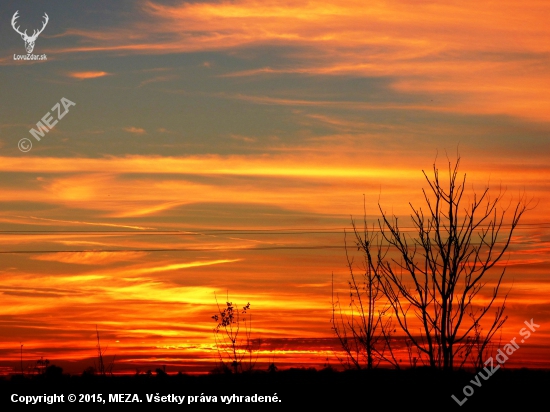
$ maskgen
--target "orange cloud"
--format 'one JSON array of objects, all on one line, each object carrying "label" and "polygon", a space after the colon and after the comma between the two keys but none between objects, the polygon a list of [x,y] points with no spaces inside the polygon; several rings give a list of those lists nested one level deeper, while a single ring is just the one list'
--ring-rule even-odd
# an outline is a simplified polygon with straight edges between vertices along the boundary
[{"label": "orange cloud", "polygon": [[83,72],[70,72],[68,73],[69,77],[75,78],[81,80],[96,78],[110,75],[112,74],[104,71],[85,71]]},{"label": "orange cloud", "polygon": [[[346,214],[360,214],[361,193],[365,193],[374,206],[379,197],[384,205],[396,207],[395,212],[409,214],[408,204],[399,200],[405,197],[414,204],[423,204],[420,188],[426,185],[421,172],[417,168],[418,160],[413,157],[396,162],[388,157],[372,158],[368,165],[364,164],[364,154],[352,154],[333,147],[332,154],[316,154],[309,151],[298,151],[268,156],[263,155],[203,156],[176,157],[136,156],[105,158],[40,158],[38,162],[28,158],[0,158],[0,170],[13,173],[36,173],[42,175],[42,179],[25,188],[3,188],[3,201],[39,201],[78,209],[95,211],[97,222],[81,219],[54,219],[51,215],[36,216],[35,212],[30,217],[38,224],[57,223],[63,225],[91,225],[137,229],[150,228],[138,222],[110,221],[105,219],[139,218],[145,216],[166,215],[182,206],[201,203],[220,204],[255,204],[324,214],[328,210],[336,210]],[[474,174],[475,180],[470,180],[478,189],[486,184],[490,174],[497,171],[508,186],[519,190],[526,185],[533,187],[531,194],[543,201],[548,198],[547,192],[535,185],[543,175],[550,175],[545,164],[533,164],[531,168],[520,172],[514,168],[514,163],[506,163],[506,169],[493,163],[489,166],[477,162],[463,168]],[[18,214],[18,223],[30,224],[29,219]],[[325,117],[318,120],[339,123],[339,118]],[[538,213],[538,219],[544,221],[546,213]],[[347,141],[340,137],[337,142],[343,146]],[[394,166],[388,168],[388,162],[395,162]],[[246,176],[246,182],[239,178]],[[357,202],[349,203],[355,197]],[[172,176],[160,178],[164,174]],[[351,148],[356,144],[350,141]]]},{"label": "orange cloud", "polygon": [[[18,216],[22,219],[27,219],[49,222],[48,225],[51,225],[51,223],[57,223],[73,225],[84,225],[97,226],[117,228],[121,228],[141,230],[154,229],[150,227],[137,226],[117,224],[96,222],[76,221],[67,220],[55,219],[42,218],[33,216]],[[23,223],[23,221],[19,220],[18,223]]]},{"label": "orange cloud", "polygon": [[[229,76],[245,76],[299,74],[311,76],[341,76],[386,77],[393,89],[402,93],[437,96],[437,110],[465,113],[505,114],[544,121],[549,121],[550,101],[547,61],[550,45],[546,40],[550,35],[545,16],[550,12],[548,3],[533,0],[525,4],[509,0],[481,4],[470,1],[453,1],[442,4],[401,0],[390,3],[380,0],[365,2],[354,0],[317,2],[285,0],[277,1],[239,0],[235,1],[183,3],[170,5],[147,2],[141,7],[146,19],[134,22],[131,27],[118,27],[99,31],[70,29],[65,35],[80,36],[93,45],[51,51],[56,53],[97,52],[160,54],[219,50],[237,52],[245,46],[280,47],[282,58],[279,66],[259,66],[225,74]],[[78,78],[89,78],[106,72],[82,72]],[[142,82],[167,81],[168,77],[160,77]],[[300,51],[286,51],[285,46],[299,47]],[[435,110],[427,104],[420,110]]]},{"label": "orange cloud", "polygon": [[129,133],[138,134],[145,134],[146,132],[146,130],[142,128],[133,127],[133,126],[131,127],[127,127],[123,128],[123,130]]},{"label": "orange cloud", "polygon": [[127,261],[131,261],[142,258],[147,254],[144,252],[131,252],[126,251],[122,252],[65,252],[59,253],[38,255],[31,258],[34,260],[49,261],[74,264],[93,265],[101,265],[110,264],[116,262]]}]

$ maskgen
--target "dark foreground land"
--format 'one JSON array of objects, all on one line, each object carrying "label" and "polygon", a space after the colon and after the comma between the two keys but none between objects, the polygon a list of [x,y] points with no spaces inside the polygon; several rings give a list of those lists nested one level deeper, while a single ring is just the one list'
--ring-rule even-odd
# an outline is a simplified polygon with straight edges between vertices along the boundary
[{"label": "dark foreground land", "polygon": [[[400,407],[413,407],[425,410],[481,410],[485,408],[509,410],[515,407],[534,407],[539,410],[548,408],[550,389],[550,371],[530,370],[498,370],[486,380],[473,373],[461,372],[447,373],[419,368],[399,371],[390,370],[356,371],[336,372],[331,370],[293,369],[275,372],[257,372],[246,374],[215,374],[199,376],[159,374],[117,377],[56,375],[28,377],[16,376],[9,379],[0,380],[0,407],[4,410],[29,410],[46,407],[53,409],[69,406],[83,408],[88,404],[96,409],[103,409],[149,407],[206,410],[213,406],[220,410],[227,408],[254,409],[288,409],[296,406],[309,408],[358,407],[363,410],[383,408],[390,411]],[[62,400],[58,395],[56,403],[48,404],[54,394],[63,395]],[[463,390],[466,385],[472,388],[464,390],[471,395],[466,398]],[[69,395],[75,395],[75,401],[70,404]],[[452,394],[462,403],[461,407],[453,398]],[[25,405],[25,401],[38,403]]]}]

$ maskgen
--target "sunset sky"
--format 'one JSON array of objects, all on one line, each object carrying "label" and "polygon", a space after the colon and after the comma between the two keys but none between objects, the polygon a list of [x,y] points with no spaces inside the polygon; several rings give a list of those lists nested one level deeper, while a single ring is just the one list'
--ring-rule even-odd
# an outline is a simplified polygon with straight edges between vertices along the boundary
[{"label": "sunset sky", "polygon": [[[445,178],[448,161],[461,157],[460,171],[467,174],[467,200],[489,185],[493,197],[502,192],[502,207],[513,206],[522,195],[530,203],[498,268],[486,279],[489,293],[499,268],[507,267],[500,295],[508,294],[505,325],[495,342],[508,342],[531,318],[541,326],[506,365],[550,368],[550,33],[548,1],[422,1],[303,1],[299,0],[169,1],[2,1],[0,9],[0,374],[19,370],[22,344],[25,369],[42,356],[76,374],[94,364],[97,325],[108,362],[116,354],[115,372],[145,370],[167,365],[167,371],[204,372],[215,368],[217,357],[213,333],[216,302],[251,303],[252,337],[262,339],[261,361],[286,365],[338,366],[331,326],[331,277],[344,298],[348,276],[343,230],[351,230],[351,217],[362,219],[364,197],[369,223],[379,218],[378,202],[386,213],[396,215],[404,228],[410,228],[410,206],[425,206],[421,189],[428,187],[421,170],[430,174],[435,161]],[[26,55],[25,44],[10,24],[16,10],[21,32],[41,29],[45,12],[50,20],[37,39],[33,54],[48,56],[44,61],[14,60],[14,56]],[[38,141],[29,132],[49,112],[58,123]],[[55,106],[64,98],[74,103],[60,120]]]}]

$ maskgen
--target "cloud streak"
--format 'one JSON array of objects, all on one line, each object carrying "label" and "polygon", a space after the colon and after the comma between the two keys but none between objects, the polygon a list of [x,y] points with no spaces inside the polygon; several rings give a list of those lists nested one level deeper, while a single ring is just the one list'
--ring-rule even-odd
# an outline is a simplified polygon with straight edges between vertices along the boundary
[{"label": "cloud streak", "polygon": [[83,72],[69,72],[68,75],[69,77],[81,80],[85,80],[90,79],[102,77],[111,75],[112,74],[104,71],[85,71]]}]

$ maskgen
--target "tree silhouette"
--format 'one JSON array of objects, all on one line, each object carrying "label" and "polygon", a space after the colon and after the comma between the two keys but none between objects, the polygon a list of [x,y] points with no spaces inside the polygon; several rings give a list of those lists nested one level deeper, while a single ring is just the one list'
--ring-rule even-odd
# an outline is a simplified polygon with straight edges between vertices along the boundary
[{"label": "tree silhouette", "polygon": [[[347,233],[345,233],[345,245],[346,255],[350,276],[348,283],[349,291],[349,304],[347,310],[342,310],[339,294],[334,295],[334,278],[332,282],[332,328],[336,335],[345,354],[344,358],[339,358],[340,362],[347,368],[362,369],[372,369],[384,361],[399,369],[399,364],[395,357],[390,341],[391,336],[394,331],[390,311],[391,307],[386,297],[381,283],[380,268],[381,260],[377,258],[383,254],[378,235],[374,230],[369,230],[366,219],[365,200],[364,201],[364,217],[362,230],[358,229],[352,217],[352,222],[355,246],[361,253],[363,262],[359,274],[354,261],[348,252]],[[372,248],[376,248],[373,254]]]},{"label": "tree silhouette", "polygon": [[226,305],[222,310],[216,298],[218,313],[210,317],[218,323],[214,330],[214,334],[219,357],[222,370],[226,372],[240,373],[251,371],[254,367],[258,356],[257,352],[261,343],[259,339],[255,345],[251,337],[251,317],[249,313],[250,307],[250,302],[241,309],[227,298]]},{"label": "tree silhouette", "polygon": [[[112,372],[114,365],[116,355],[114,355],[111,362],[105,367],[104,360],[104,355],[107,349],[107,348],[103,349],[101,348],[99,331],[96,324],[97,350],[97,365],[91,369],[93,369],[92,375],[96,372],[101,376],[106,376],[108,372],[112,377]],[[87,372],[90,372],[89,368]]]},{"label": "tree silhouette", "polygon": [[[493,336],[506,320],[504,314],[506,294],[500,304],[496,304],[499,291],[506,267],[501,270],[492,289],[487,290],[487,275],[502,258],[510,243],[514,231],[528,206],[523,196],[513,205],[501,208],[504,194],[502,189],[492,199],[487,186],[479,196],[475,192],[468,202],[464,197],[466,174],[459,180],[458,173],[460,161],[459,156],[454,166],[449,162],[448,168],[449,178],[446,185],[440,179],[438,169],[434,163],[432,179],[423,171],[430,190],[423,190],[426,207],[415,208],[410,202],[414,236],[402,231],[395,215],[390,216],[379,206],[381,217],[378,227],[384,243],[397,252],[397,257],[377,251],[377,276],[398,322],[411,344],[429,366],[447,370],[463,365],[469,356],[475,366],[481,366],[484,354]],[[484,334],[481,321],[494,306],[495,316]],[[511,208],[513,211],[508,221],[504,219]],[[481,298],[482,290],[487,298],[483,304]]]}]

